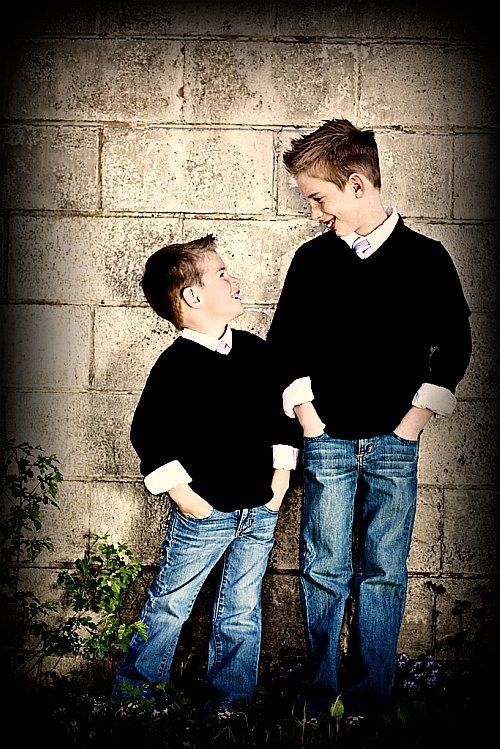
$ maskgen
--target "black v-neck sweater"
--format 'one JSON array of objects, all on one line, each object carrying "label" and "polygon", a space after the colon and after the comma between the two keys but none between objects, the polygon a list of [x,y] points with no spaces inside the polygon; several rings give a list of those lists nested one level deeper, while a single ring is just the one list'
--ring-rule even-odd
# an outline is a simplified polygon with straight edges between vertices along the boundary
[{"label": "black v-neck sweater", "polygon": [[264,340],[248,332],[232,330],[233,344],[229,354],[214,352],[196,342],[179,337],[160,355],[150,372],[133,418],[130,435],[132,444],[140,459],[140,469],[143,477],[170,461],[178,460],[192,478],[191,488],[219,510],[228,511],[262,505],[272,498],[271,481],[273,473],[273,444],[299,445],[298,430],[283,413],[280,387],[275,377],[277,368],[271,363],[269,346]]},{"label": "black v-neck sweater", "polygon": [[360,259],[346,243],[332,232],[326,232],[302,245],[297,251],[289,268],[268,337],[280,366],[280,377],[283,388],[299,377],[311,376],[314,404],[330,436],[343,439],[355,439],[383,434],[393,430],[410,407],[415,393],[425,381],[454,391],[465,372],[471,355],[470,312],[453,261],[443,245],[408,228],[400,218],[389,238],[368,258]]}]

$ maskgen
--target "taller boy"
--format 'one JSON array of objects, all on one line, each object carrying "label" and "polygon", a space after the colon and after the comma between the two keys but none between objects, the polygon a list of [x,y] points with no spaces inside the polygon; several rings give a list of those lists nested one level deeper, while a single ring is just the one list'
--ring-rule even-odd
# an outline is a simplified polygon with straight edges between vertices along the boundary
[{"label": "taller boy", "polygon": [[[282,364],[284,412],[300,421],[304,435],[303,455],[304,483],[301,543],[301,591],[307,638],[314,673],[309,709],[316,713],[341,693],[348,714],[368,716],[388,704],[393,683],[397,643],[405,605],[407,581],[406,561],[409,551],[416,506],[419,437],[429,419],[450,414],[456,405],[455,388],[465,373],[471,354],[469,311],[454,264],[442,244],[409,229],[394,208],[383,207],[378,152],[373,130],[359,130],[348,121],[333,119],[304,137],[294,140],[283,161],[310,206],[312,216],[329,230],[300,247],[290,265],[268,337]],[[339,684],[339,639],[346,601],[353,593],[355,604],[348,645],[349,667],[344,684]],[[355,559],[351,551],[354,510],[359,520]]]}]

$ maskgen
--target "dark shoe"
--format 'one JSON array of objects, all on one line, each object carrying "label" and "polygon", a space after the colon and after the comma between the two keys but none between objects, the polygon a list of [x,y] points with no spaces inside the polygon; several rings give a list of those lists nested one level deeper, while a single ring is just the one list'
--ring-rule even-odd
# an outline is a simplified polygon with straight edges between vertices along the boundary
[{"label": "dark shoe", "polygon": [[352,728],[367,724],[368,720],[367,716],[361,715],[348,715],[344,721],[344,725],[349,728]]}]

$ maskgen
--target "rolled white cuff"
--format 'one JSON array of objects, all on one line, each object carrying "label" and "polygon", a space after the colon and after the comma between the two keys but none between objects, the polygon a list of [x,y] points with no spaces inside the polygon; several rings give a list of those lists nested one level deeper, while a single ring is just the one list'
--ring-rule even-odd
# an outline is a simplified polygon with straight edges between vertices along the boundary
[{"label": "rolled white cuff", "polygon": [[426,408],[434,412],[435,417],[440,417],[450,415],[454,410],[457,404],[457,400],[453,393],[447,388],[430,383],[423,383],[415,395],[412,401],[412,405],[421,408]]},{"label": "rolled white cuff", "polygon": [[278,444],[273,446],[273,467],[276,469],[294,470],[297,466],[299,451],[299,449],[288,445]]},{"label": "rolled white cuff", "polygon": [[147,489],[153,494],[157,495],[168,491],[176,486],[183,484],[188,484],[193,480],[178,460],[174,460],[163,465],[146,475],[144,479],[144,483]]},{"label": "rolled white cuff", "polygon": [[306,376],[295,380],[284,390],[282,397],[283,401],[283,407],[285,414],[291,418],[295,418],[294,406],[313,401],[314,397],[313,395],[310,377]]}]

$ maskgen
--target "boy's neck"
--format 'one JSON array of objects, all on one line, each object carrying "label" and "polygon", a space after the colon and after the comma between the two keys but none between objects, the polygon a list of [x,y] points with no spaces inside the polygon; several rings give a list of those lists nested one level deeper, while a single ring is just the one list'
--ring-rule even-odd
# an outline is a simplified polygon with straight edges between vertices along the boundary
[{"label": "boy's neck", "polygon": [[220,339],[224,334],[230,321],[223,322],[217,321],[196,321],[190,320],[186,322],[185,327],[202,334],[209,335],[215,338]]},{"label": "boy's neck", "polygon": [[[385,209],[382,203],[379,192],[370,197],[365,207],[362,222],[356,231],[362,236],[365,236],[369,234],[381,225],[388,217]],[[366,195],[365,199],[369,197]]]}]

